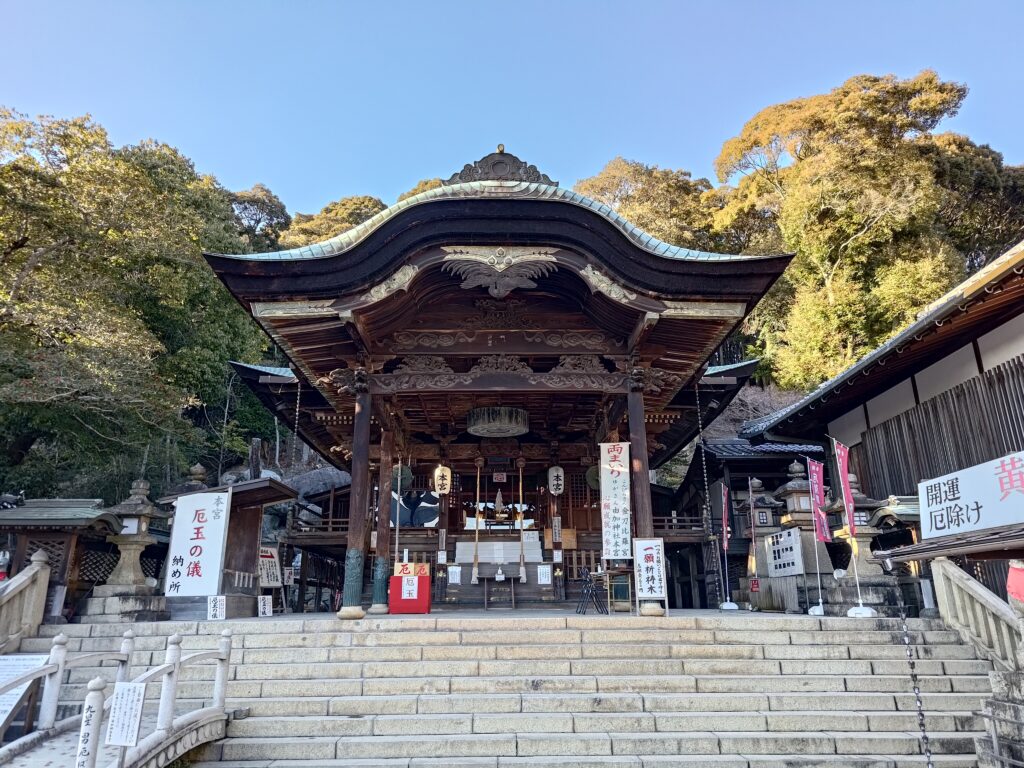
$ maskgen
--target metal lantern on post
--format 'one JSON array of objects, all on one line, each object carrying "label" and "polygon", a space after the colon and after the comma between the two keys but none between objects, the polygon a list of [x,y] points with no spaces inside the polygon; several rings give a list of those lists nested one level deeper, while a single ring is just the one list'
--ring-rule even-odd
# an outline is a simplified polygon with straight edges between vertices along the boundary
[{"label": "metal lantern on post", "polygon": [[564,491],[564,471],[562,467],[557,465],[548,468],[548,491],[555,496],[560,496]]},{"label": "metal lantern on post", "polygon": [[451,485],[452,473],[449,467],[439,464],[435,469],[433,474],[434,490],[439,496],[448,495],[451,489]]}]

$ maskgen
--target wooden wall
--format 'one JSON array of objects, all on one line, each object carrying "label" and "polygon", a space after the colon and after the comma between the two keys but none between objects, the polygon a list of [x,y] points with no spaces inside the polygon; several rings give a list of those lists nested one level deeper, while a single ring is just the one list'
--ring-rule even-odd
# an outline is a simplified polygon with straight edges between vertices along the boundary
[{"label": "wooden wall", "polygon": [[883,499],[890,495],[917,495],[918,482],[1001,457],[1010,452],[1024,450],[1024,357],[1017,357],[938,395],[891,419],[869,429],[864,433],[859,466],[863,491],[873,498]]}]

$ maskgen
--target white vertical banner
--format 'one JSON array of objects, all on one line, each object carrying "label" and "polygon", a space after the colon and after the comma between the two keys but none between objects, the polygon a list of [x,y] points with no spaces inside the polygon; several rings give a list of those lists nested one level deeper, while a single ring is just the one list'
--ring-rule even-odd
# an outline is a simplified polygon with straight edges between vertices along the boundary
[{"label": "white vertical banner", "polygon": [[636,594],[639,600],[667,600],[664,540],[660,538],[642,539],[634,539],[634,574]]},{"label": "white vertical banner", "polygon": [[176,501],[168,556],[169,562],[164,588],[166,596],[207,596],[219,594],[223,566],[231,496],[230,489],[226,492],[192,494],[180,497]]},{"label": "white vertical banner", "polygon": [[625,442],[600,444],[600,482],[603,548],[602,558],[606,560],[617,560],[630,559],[632,555],[630,544],[631,540],[630,467],[629,443]]}]

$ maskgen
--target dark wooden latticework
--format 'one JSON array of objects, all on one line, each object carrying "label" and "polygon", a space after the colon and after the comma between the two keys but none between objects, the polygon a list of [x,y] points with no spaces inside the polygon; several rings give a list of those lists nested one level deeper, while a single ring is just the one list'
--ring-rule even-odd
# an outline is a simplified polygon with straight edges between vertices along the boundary
[{"label": "dark wooden latticework", "polygon": [[864,491],[874,498],[884,498],[889,495],[917,495],[919,480],[939,476],[970,466],[990,461],[1011,452],[1024,449],[1024,357],[1019,357],[998,366],[866,431],[862,439],[867,476],[862,478]]}]

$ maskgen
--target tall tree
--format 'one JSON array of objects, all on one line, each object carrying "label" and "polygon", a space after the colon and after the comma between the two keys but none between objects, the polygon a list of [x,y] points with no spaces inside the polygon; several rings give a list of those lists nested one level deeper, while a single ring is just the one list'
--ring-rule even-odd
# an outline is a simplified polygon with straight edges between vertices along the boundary
[{"label": "tall tree", "polygon": [[281,235],[280,242],[283,247],[292,248],[323,241],[336,236],[367,220],[386,208],[383,202],[377,198],[369,196],[352,196],[329,203],[319,213],[312,215],[298,213],[294,216],[291,226]]},{"label": "tall tree", "polygon": [[289,227],[291,220],[285,206],[277,196],[263,184],[255,184],[251,189],[234,193],[232,197],[232,205],[239,227],[239,231],[252,252],[270,252],[278,249],[281,233]]},{"label": "tall tree", "polygon": [[440,187],[442,184],[440,178],[431,178],[419,181],[413,188],[399,196],[396,200],[400,201],[424,192]]}]

